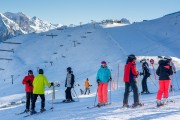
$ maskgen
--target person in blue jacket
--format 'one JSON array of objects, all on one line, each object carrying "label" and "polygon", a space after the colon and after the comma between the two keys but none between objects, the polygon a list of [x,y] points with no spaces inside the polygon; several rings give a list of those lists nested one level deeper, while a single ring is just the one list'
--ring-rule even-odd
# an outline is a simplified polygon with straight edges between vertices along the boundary
[{"label": "person in blue jacket", "polygon": [[98,84],[98,105],[96,106],[102,106],[108,103],[108,83],[111,79],[111,74],[110,70],[107,66],[107,63],[104,61],[102,61],[101,64],[101,66],[99,70],[98,71],[96,79]]}]

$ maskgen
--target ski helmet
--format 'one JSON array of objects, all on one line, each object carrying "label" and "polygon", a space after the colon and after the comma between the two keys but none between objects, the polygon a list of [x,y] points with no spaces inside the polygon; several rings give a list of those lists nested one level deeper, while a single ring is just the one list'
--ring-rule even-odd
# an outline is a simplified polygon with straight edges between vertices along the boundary
[{"label": "ski helmet", "polygon": [[28,70],[28,74],[33,74],[33,71],[32,70]]},{"label": "ski helmet", "polygon": [[128,59],[136,59],[136,56],[133,54],[132,54],[128,56]]},{"label": "ski helmet", "polygon": [[169,56],[165,56],[164,59],[167,60],[171,60],[173,59]]},{"label": "ski helmet", "polygon": [[141,61],[140,59],[140,62],[145,62],[146,60],[144,57]]},{"label": "ski helmet", "polygon": [[44,74],[44,73],[43,69],[39,69],[39,74]]},{"label": "ski helmet", "polygon": [[71,71],[71,67],[69,67],[68,66],[67,71]]}]

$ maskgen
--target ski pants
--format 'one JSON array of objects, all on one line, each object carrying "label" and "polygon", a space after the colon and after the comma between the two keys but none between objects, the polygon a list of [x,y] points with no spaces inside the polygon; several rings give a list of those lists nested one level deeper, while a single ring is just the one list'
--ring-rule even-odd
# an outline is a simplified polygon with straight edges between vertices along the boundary
[{"label": "ski pants", "polygon": [[85,95],[86,95],[87,90],[89,95],[90,93],[90,88],[85,88]]},{"label": "ski pants", "polygon": [[157,94],[157,98],[156,96],[157,100],[161,100],[162,98],[162,94],[163,96],[163,98],[168,98],[169,96],[169,89],[171,82],[171,80],[159,80],[159,89]]},{"label": "ski pants", "polygon": [[33,98],[33,93],[31,92],[26,92],[26,109],[29,110],[30,108],[30,101],[32,106]]},{"label": "ski pants", "polygon": [[108,101],[108,83],[99,83],[98,88],[98,102],[101,103],[107,103]]},{"label": "ski pants", "polygon": [[41,100],[41,108],[42,110],[45,106],[45,95],[43,94],[33,94],[33,99],[32,106],[32,110],[36,109],[35,108],[35,104],[38,96],[40,96]]},{"label": "ski pants", "polygon": [[143,75],[142,84],[142,91],[144,92],[148,92],[147,82],[147,78],[149,78],[145,75],[144,77]]},{"label": "ski pants", "polygon": [[67,87],[67,89],[65,91],[66,96],[66,100],[72,100],[71,89],[71,87]]},{"label": "ski pants", "polygon": [[125,82],[125,90],[124,95],[123,104],[128,104],[128,99],[130,91],[130,85],[132,87],[134,100],[134,104],[138,104],[139,103],[139,99],[138,88],[136,82]]}]

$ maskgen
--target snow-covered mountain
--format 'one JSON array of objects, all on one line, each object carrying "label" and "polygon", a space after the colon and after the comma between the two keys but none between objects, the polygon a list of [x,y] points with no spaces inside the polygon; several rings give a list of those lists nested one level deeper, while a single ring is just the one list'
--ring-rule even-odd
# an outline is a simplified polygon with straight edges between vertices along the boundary
[{"label": "snow-covered mountain", "polygon": [[[38,33],[41,32],[45,32],[49,30],[57,28],[63,26],[59,24],[53,24],[46,22],[43,21],[36,17],[29,17],[23,13],[22,12],[16,13],[7,12],[3,14],[1,14],[1,19],[0,17],[1,24],[6,24],[1,27],[0,26],[0,31],[1,31],[3,35],[0,35],[0,39],[3,40],[5,40],[14,36],[16,36],[22,34],[26,34],[34,32]],[[17,26],[18,28],[14,28],[11,26]],[[4,29],[8,29],[6,33],[4,30]],[[12,23],[8,22],[6,21],[13,21]],[[19,33],[19,31],[20,28],[21,33]],[[19,34],[17,34],[13,33],[16,32]],[[13,24],[15,25],[12,25]]]},{"label": "snow-covered mountain", "polygon": [[2,41],[13,37],[16,36],[21,35],[26,33],[20,28],[18,24],[11,20],[7,18],[7,17],[0,13],[0,41]]},{"label": "snow-covered mountain", "polygon": [[[71,66],[76,78],[75,89],[80,98],[80,102],[65,104],[54,105],[55,108],[53,112],[49,111],[43,114],[26,118],[29,119],[49,119],[53,119],[57,120],[61,119],[65,120],[74,119],[111,119],[116,120],[123,119],[134,119],[132,120],[140,119],[144,120],[153,119],[161,119],[163,120],[164,116],[168,119],[178,120],[180,116],[180,102],[177,100],[180,99],[180,94],[178,86],[178,78],[180,78],[180,56],[179,52],[180,44],[180,30],[179,32],[180,24],[180,12],[179,12],[156,19],[132,24],[128,24],[123,26],[112,24],[107,24],[105,27],[102,23],[87,24],[75,27],[71,27],[64,29],[56,29],[41,33],[34,33],[20,36],[7,40],[7,42],[16,42],[21,43],[20,45],[3,43],[0,44],[0,49],[4,49],[9,50],[14,49],[14,52],[0,52],[0,57],[10,59],[12,60],[0,60],[0,68],[5,70],[0,70],[1,75],[0,102],[3,105],[12,101],[25,100],[24,87],[21,82],[29,69],[33,70],[35,75],[37,75],[37,68],[43,68],[49,81],[59,81],[62,87],[56,88],[56,101],[64,100],[64,82],[66,75],[66,68]],[[145,102],[145,107],[134,109],[121,110],[124,88],[124,83],[122,82],[123,74],[123,69],[127,56],[128,55],[133,53],[138,56],[137,67],[139,72],[142,69],[139,60],[145,57],[148,59],[155,59],[155,69],[157,68],[158,56],[173,56],[173,61],[177,67],[177,72],[173,79],[174,86],[176,91],[174,93],[170,93],[170,99],[173,99],[177,102],[161,109],[154,109],[156,94],[146,95],[140,97],[141,101]],[[93,105],[95,99],[97,87],[96,80],[96,74],[102,60],[107,61],[109,69],[111,69],[112,77],[115,82],[115,87],[117,82],[118,66],[119,63],[119,79],[118,84],[119,88],[112,91],[112,106],[97,109],[87,110],[87,106]],[[0,113],[3,114],[2,119],[23,119],[24,117],[20,115],[19,116],[13,115],[19,111],[23,111],[25,107],[20,105],[20,106],[11,107],[6,109],[0,108]],[[150,92],[155,93],[157,92],[158,80],[154,80],[153,72],[151,64],[149,64],[152,72],[151,80],[148,79],[148,85]],[[84,89],[84,82],[87,77],[92,85],[91,90],[91,94],[87,96],[80,95],[79,89]],[[51,107],[51,90],[47,87],[46,104],[47,109]],[[139,87],[142,79],[139,76],[138,81]],[[40,107],[40,103],[37,103],[37,111]],[[129,103],[132,104],[132,97],[130,97]],[[12,86],[12,74],[13,76],[14,83]]]}]

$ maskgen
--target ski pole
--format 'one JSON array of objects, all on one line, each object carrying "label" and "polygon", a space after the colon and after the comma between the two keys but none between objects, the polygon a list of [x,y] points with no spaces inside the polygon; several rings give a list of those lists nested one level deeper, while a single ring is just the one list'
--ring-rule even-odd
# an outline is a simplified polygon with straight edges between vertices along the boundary
[{"label": "ski pole", "polygon": [[111,104],[111,81],[113,80],[110,80],[110,103],[108,104]]},{"label": "ski pole", "polygon": [[95,98],[94,105],[95,106],[96,106],[95,103],[96,105],[96,100],[98,91],[99,83],[98,85]]},{"label": "ski pole", "polygon": [[175,79],[179,90],[180,90],[179,83],[178,84],[176,73],[175,74]]},{"label": "ski pole", "polygon": [[52,112],[54,109],[54,105],[55,93],[55,89],[54,84],[52,90],[53,88],[52,92],[53,90],[52,99]]},{"label": "ski pole", "polygon": [[[141,82],[143,81],[138,81],[138,86],[139,92],[141,87]],[[141,93],[137,93],[139,94],[139,100],[141,104]],[[141,75],[140,78],[141,79],[142,79]]]},{"label": "ski pole", "polygon": [[158,86],[156,85],[150,75],[149,77],[156,88],[158,89]]},{"label": "ski pole", "polygon": [[74,87],[73,89],[75,94],[78,100],[79,103],[79,99],[76,93]]}]

